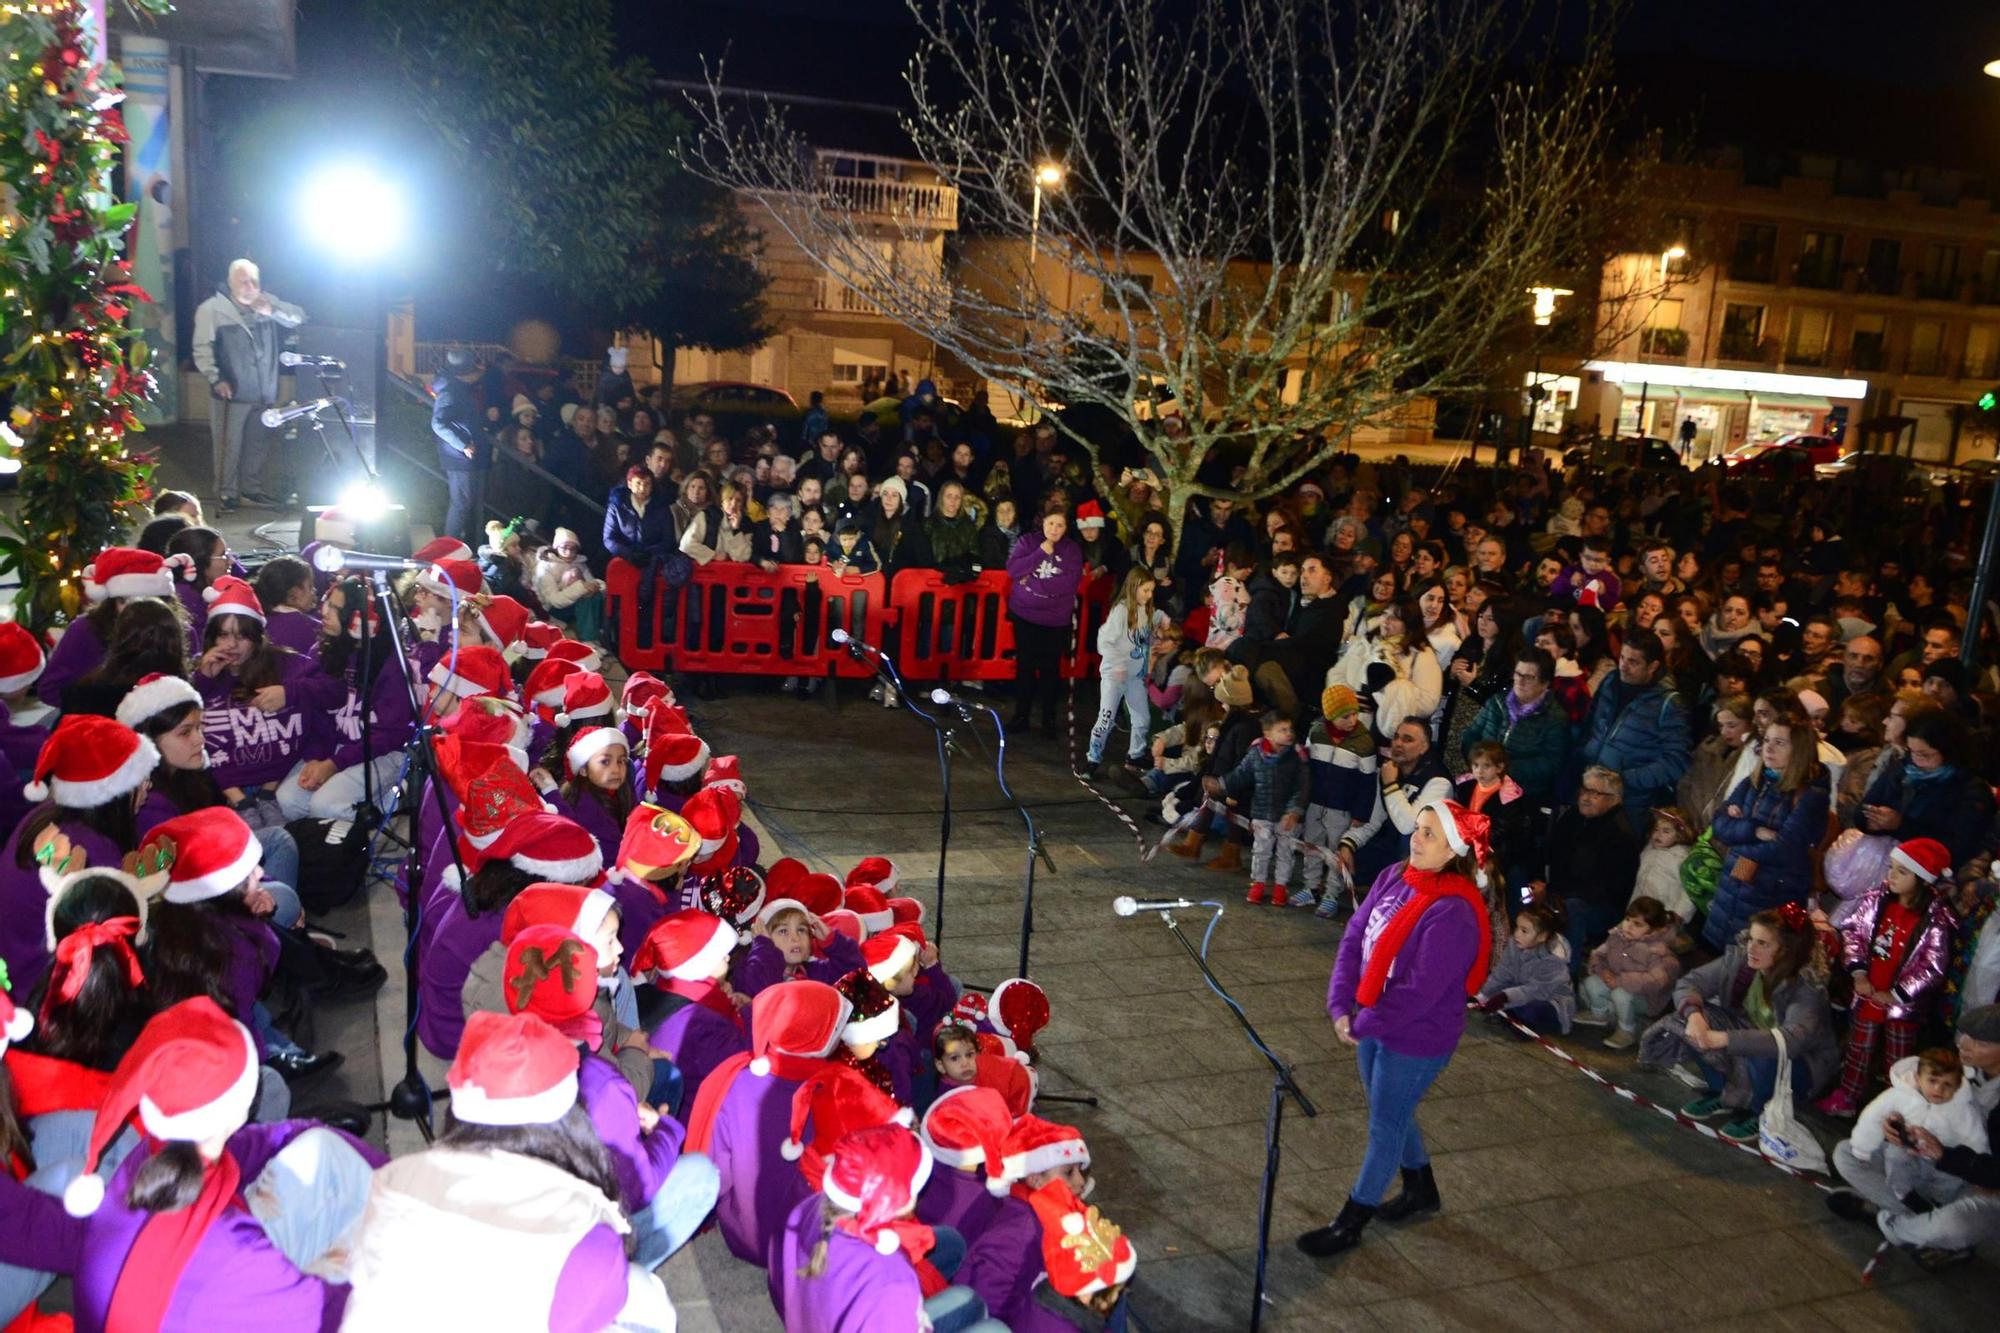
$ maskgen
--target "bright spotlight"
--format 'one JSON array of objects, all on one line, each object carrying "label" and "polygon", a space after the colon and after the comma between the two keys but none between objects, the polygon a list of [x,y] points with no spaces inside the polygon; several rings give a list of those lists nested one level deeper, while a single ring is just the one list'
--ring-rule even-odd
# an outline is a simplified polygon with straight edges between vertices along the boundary
[{"label": "bright spotlight", "polygon": [[300,199],[302,226],[307,236],[324,249],[349,260],[364,261],[380,257],[400,242],[405,228],[405,201],[397,185],[366,164],[353,162],[331,165],[309,178]]},{"label": "bright spotlight", "polygon": [[365,527],[383,518],[391,508],[390,498],[374,482],[364,482],[351,487],[338,498],[337,507],[356,528]]}]

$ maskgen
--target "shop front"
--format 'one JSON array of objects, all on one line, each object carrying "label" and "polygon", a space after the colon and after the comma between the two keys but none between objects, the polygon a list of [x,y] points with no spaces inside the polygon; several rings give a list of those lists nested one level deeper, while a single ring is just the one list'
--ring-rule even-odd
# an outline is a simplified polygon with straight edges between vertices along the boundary
[{"label": "shop front", "polygon": [[1617,430],[1620,436],[1650,436],[1679,443],[1682,422],[1694,422],[1692,461],[1700,462],[1747,443],[1773,440],[1787,434],[1825,434],[1837,407],[1856,413],[1868,390],[1865,380],[1593,360],[1585,366],[1618,388]]}]

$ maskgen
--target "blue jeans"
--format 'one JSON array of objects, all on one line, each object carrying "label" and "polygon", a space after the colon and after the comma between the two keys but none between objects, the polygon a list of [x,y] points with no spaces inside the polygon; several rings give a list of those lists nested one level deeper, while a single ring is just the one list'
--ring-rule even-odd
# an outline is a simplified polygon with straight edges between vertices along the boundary
[{"label": "blue jeans", "polygon": [[712,1211],[719,1195],[720,1173],[712,1160],[702,1153],[682,1153],[649,1204],[630,1217],[635,1239],[631,1262],[649,1270],[657,1267],[689,1240]]},{"label": "blue jeans", "polygon": [[684,1090],[684,1077],[669,1059],[653,1059],[653,1075],[646,1102],[664,1116],[678,1115]]},{"label": "blue jeans", "polygon": [[296,924],[302,912],[294,887],[298,884],[300,873],[300,856],[295,839],[281,824],[253,830],[261,848],[261,866],[265,887],[280,901],[274,922],[282,927]]},{"label": "blue jeans", "polygon": [[448,489],[448,504],[441,531],[442,535],[457,537],[477,547],[479,534],[475,531],[488,475],[485,469],[449,470],[444,474]]},{"label": "blue jeans", "polygon": [[1355,1201],[1372,1207],[1380,1202],[1399,1169],[1417,1169],[1430,1162],[1416,1120],[1416,1108],[1434,1080],[1449,1062],[1450,1055],[1423,1057],[1404,1055],[1391,1051],[1374,1038],[1364,1038],[1358,1043],[1357,1056],[1362,1083],[1368,1098],[1368,1140],[1360,1173],[1351,1195]]},{"label": "blue jeans", "polygon": [[1122,676],[1107,674],[1101,678],[1099,712],[1091,734],[1088,752],[1089,763],[1097,763],[1101,760],[1121,702],[1128,713],[1131,730],[1127,756],[1135,761],[1145,758],[1151,717],[1146,674],[1141,671],[1131,671]]},{"label": "blue jeans", "polygon": [[[1749,1081],[1753,1100],[1747,1108],[1732,1108],[1748,1114],[1758,1114],[1774,1095],[1778,1065],[1775,1058],[1742,1058],[1741,1063]],[[1812,1090],[1812,1076],[1806,1063],[1801,1057],[1792,1060],[1792,1083],[1796,1096],[1803,1098]],[[1714,1068],[1705,1061],[1697,1061],[1697,1066],[1712,1092],[1723,1093],[1728,1080],[1728,1070]]]},{"label": "blue jeans", "polygon": [[1544,1035],[1561,1035],[1560,1016],[1555,1006],[1547,1001],[1531,1001],[1509,1008],[1505,1011],[1509,1016]]},{"label": "blue jeans", "polygon": [[1582,975],[1590,948],[1604,940],[1623,918],[1625,908],[1594,904],[1578,898],[1566,897],[1561,901],[1567,918],[1564,934],[1571,950],[1570,969],[1573,979]]}]

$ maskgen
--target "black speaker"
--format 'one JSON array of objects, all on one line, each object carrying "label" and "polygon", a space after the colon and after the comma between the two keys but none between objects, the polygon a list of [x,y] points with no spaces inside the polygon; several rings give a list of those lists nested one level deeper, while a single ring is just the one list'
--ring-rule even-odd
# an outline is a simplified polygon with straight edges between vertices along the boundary
[{"label": "black speaker", "polygon": [[344,364],[338,367],[294,366],[280,369],[290,384],[281,384],[281,394],[287,402],[303,403],[332,396],[346,401],[353,437],[332,413],[321,414],[325,438],[324,447],[306,422],[287,423],[285,439],[298,492],[310,502],[332,501],[349,486],[365,478],[376,466],[378,331],[318,325],[309,322],[288,333],[282,350],[306,356],[333,358]]}]

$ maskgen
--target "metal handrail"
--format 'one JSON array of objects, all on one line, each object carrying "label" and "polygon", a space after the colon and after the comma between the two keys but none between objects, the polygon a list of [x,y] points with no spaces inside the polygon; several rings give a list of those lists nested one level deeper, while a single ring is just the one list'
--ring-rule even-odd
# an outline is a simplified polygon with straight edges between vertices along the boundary
[{"label": "metal handrail", "polygon": [[[522,468],[534,477],[586,506],[601,520],[607,509],[606,501],[593,498],[534,462],[522,458],[512,450],[497,449],[492,452],[495,460],[505,459],[510,465]],[[412,383],[404,377],[391,373],[387,378],[393,384],[428,410],[433,402],[431,394],[421,386]],[[442,482],[445,476],[430,462],[396,446],[392,440],[382,439],[380,443],[394,451],[400,457]],[[513,515],[503,511],[488,502],[485,506],[488,513],[503,520],[511,519]]]}]

